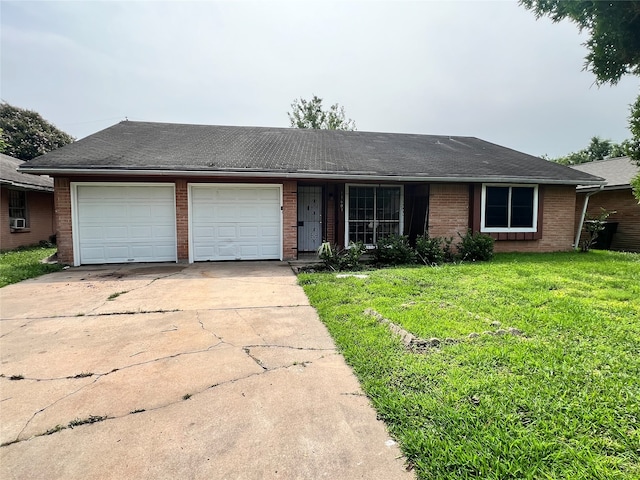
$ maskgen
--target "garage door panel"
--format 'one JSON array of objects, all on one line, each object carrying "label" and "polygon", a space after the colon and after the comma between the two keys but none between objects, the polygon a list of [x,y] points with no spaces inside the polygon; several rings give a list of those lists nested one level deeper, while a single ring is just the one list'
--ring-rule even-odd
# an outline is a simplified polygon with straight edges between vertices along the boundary
[{"label": "garage door panel", "polygon": [[170,261],[176,261],[175,195],[173,186],[109,185],[100,186],[92,185],[78,185],[76,192],[78,242],[80,263],[108,263]]},{"label": "garage door panel", "polygon": [[192,185],[190,209],[193,260],[198,261],[212,260],[263,259],[279,259],[281,255],[281,233],[280,186],[266,185]]}]

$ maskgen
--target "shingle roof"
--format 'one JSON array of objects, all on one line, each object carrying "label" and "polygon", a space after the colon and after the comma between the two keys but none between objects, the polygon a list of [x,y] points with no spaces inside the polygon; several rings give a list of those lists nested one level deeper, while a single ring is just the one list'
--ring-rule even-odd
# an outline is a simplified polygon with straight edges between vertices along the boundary
[{"label": "shingle roof", "polygon": [[217,175],[228,174],[239,176],[283,176],[301,178],[386,178],[453,181],[460,180],[542,182],[576,184],[597,183],[599,179],[578,171],[472,137],[460,137],[425,135],[254,127],[211,126],[124,121],[90,136],[30,161],[23,169],[41,173],[59,174],[70,170],[78,173],[143,172]]},{"label": "shingle roof", "polygon": [[619,158],[608,159],[571,166],[573,169],[604,178],[608,182],[604,189],[616,189],[631,188],[630,182],[632,178],[640,172],[640,168],[628,157],[617,157]]},{"label": "shingle roof", "polygon": [[17,188],[31,190],[36,190],[53,191],[53,179],[47,176],[41,176],[18,172],[17,168],[26,162],[0,153],[0,184],[7,185]]}]

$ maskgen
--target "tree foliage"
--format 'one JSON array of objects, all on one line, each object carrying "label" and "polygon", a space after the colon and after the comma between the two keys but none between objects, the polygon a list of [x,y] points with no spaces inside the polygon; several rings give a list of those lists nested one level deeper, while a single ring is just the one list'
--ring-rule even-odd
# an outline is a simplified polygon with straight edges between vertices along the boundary
[{"label": "tree foliage", "polygon": [[576,152],[572,152],[564,156],[546,159],[565,165],[575,165],[600,160],[607,158],[614,158],[624,156],[628,156],[631,144],[631,140],[626,140],[619,144],[615,143],[610,140],[594,136],[587,147]]},{"label": "tree foliage", "polygon": [[577,24],[581,31],[588,30],[589,38],[584,44],[589,51],[585,59],[585,68],[593,72],[599,84],[607,83],[616,84],[626,74],[640,75],[640,1],[589,1],[543,0],[520,0],[520,4],[535,13],[536,17],[549,16],[555,23],[567,19]]},{"label": "tree foliage", "polygon": [[344,107],[335,104],[330,106],[328,110],[324,110],[322,106],[322,99],[314,95],[311,100],[297,99],[291,104],[292,112],[287,112],[290,122],[291,127],[303,129],[318,129],[341,130],[347,130],[351,131],[356,130],[355,122],[351,119],[347,119],[345,114]]},{"label": "tree foliage", "polygon": [[2,101],[0,105],[0,128],[2,132],[2,141],[4,145],[3,153],[22,160],[29,160],[73,142],[74,138],[56,127],[34,111],[19,108]]}]

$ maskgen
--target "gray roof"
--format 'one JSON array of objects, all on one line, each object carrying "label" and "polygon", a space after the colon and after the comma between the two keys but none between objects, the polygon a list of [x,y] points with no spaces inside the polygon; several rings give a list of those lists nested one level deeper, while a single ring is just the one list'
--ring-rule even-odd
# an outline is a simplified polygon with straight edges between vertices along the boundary
[{"label": "gray roof", "polygon": [[[619,157],[570,166],[573,169],[601,177],[607,181],[606,190],[631,188],[630,182],[632,178],[640,172],[640,168],[628,157]],[[589,187],[578,187],[582,190]]]},{"label": "gray roof", "polygon": [[338,179],[462,181],[504,181],[534,183],[596,184],[600,179],[572,169],[472,137],[461,137],[406,134],[254,127],[213,126],[124,121],[102,131],[29,161],[21,170],[59,175],[67,173],[95,174],[122,173],[130,175],[157,174],[249,177],[328,178]]},{"label": "gray roof", "polygon": [[28,190],[53,191],[53,179],[47,176],[42,176],[25,173],[21,173],[16,170],[26,162],[0,153],[0,184],[4,185],[8,185],[14,188]]}]

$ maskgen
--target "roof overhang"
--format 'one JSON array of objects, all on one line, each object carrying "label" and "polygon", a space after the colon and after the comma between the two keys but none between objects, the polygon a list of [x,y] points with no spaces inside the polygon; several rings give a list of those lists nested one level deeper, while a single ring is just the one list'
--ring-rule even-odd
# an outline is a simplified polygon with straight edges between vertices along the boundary
[{"label": "roof overhang", "polygon": [[395,182],[489,183],[494,182],[504,183],[543,184],[598,186],[607,183],[602,179],[596,179],[592,181],[578,180],[565,180],[529,177],[510,177],[478,176],[474,177],[458,176],[437,177],[416,175],[386,175],[373,172],[348,172],[296,171],[263,171],[250,169],[242,170],[184,170],[101,168],[71,168],[29,167],[17,169],[21,172],[40,175],[61,176],[142,176],[205,177],[265,178],[331,180]]},{"label": "roof overhang", "polygon": [[[592,191],[598,191],[598,186],[580,184],[577,188],[577,193],[588,193]],[[631,189],[630,183],[625,185],[605,185],[603,191],[607,191],[626,190]]]},{"label": "roof overhang", "polygon": [[55,191],[53,186],[32,185],[32,184],[17,182],[6,180],[0,180],[0,185],[12,188],[12,189],[23,190],[36,191],[51,192]]}]

